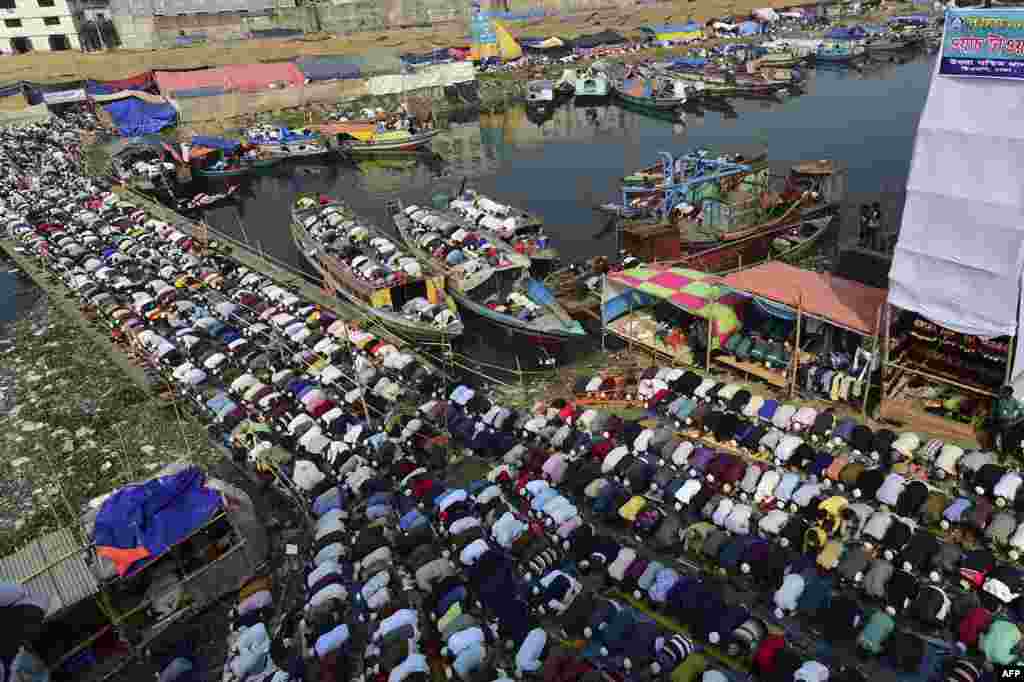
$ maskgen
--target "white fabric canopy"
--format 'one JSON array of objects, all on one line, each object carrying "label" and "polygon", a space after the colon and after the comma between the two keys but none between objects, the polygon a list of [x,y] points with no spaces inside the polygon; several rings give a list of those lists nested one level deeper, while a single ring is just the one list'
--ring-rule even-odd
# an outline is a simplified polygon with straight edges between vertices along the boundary
[{"label": "white fabric canopy", "polygon": [[[998,79],[950,77],[938,75],[939,59],[917,132],[902,223],[890,277],[889,303],[903,309],[913,311],[940,325],[962,333],[986,337],[1016,334],[1022,317],[1018,305],[1024,261],[1024,188],[1019,171],[1024,149],[1024,82]],[[1024,368],[1024,362],[1016,361],[1015,379]]]}]

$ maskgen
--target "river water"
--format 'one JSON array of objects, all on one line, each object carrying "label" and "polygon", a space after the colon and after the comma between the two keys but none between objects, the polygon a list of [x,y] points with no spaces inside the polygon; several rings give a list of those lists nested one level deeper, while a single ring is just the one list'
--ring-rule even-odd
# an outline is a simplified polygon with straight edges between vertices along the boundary
[{"label": "river water", "polygon": [[[855,71],[845,68],[805,69],[805,94],[780,100],[732,100],[733,112],[690,111],[684,125],[650,118],[611,105],[587,108],[566,105],[556,110],[549,120],[533,121],[522,105],[498,114],[484,114],[469,122],[454,123],[434,141],[435,161],[379,159],[337,164],[284,166],[273,174],[249,179],[239,204],[210,211],[210,224],[291,264],[303,267],[289,234],[289,208],[299,192],[319,192],[342,199],[360,213],[390,231],[385,203],[396,198],[409,203],[426,203],[434,193],[455,191],[463,182],[500,201],[540,214],[565,262],[615,252],[615,232],[601,229],[606,221],[593,207],[617,199],[622,175],[657,161],[659,152],[683,153],[700,146],[728,152],[767,148],[770,160],[786,165],[799,160],[832,159],[847,169],[848,195],[854,202],[876,200],[883,192],[893,215],[901,208],[900,191],[906,184],[916,125],[925,101],[934,58],[921,55],[875,62]],[[481,321],[470,321],[462,350],[485,360],[513,364],[505,339]],[[536,359],[518,359],[532,365]]]},{"label": "river water", "polygon": [[[210,224],[295,266],[304,267],[289,235],[289,208],[299,192],[320,192],[344,199],[358,212],[390,230],[385,207],[387,200],[399,199],[407,204],[428,202],[433,193],[454,191],[464,182],[494,198],[541,215],[565,262],[614,252],[615,234],[601,230],[606,221],[593,207],[618,198],[619,179],[628,172],[657,161],[658,152],[682,153],[700,146],[733,152],[766,147],[772,161],[787,162],[828,158],[839,162],[848,170],[848,191],[854,201],[875,200],[885,192],[893,213],[899,212],[899,189],[905,186],[916,127],[927,91],[934,58],[923,56],[873,63],[856,72],[845,68],[806,69],[806,93],[779,101],[732,100],[733,112],[691,111],[684,125],[653,119],[611,105],[587,108],[563,105],[547,121],[532,121],[523,106],[452,125],[434,141],[435,160],[369,160],[318,166],[293,164],[246,182],[240,203],[209,212]],[[470,320],[461,350],[486,362],[536,367],[536,350],[521,347],[509,352],[509,339],[479,320]],[[0,323],[13,319],[32,299],[15,276],[0,272]]]}]

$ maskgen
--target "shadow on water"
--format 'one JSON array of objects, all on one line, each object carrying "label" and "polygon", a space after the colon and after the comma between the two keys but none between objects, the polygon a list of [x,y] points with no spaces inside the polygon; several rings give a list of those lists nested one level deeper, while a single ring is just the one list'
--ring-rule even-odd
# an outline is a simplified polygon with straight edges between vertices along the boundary
[{"label": "shadow on water", "polygon": [[[807,69],[801,94],[773,99],[750,100],[728,99],[685,106],[686,125],[649,118],[611,105],[578,108],[569,103],[541,115],[522,106],[456,123],[434,140],[433,154],[414,157],[370,158],[318,164],[287,164],[271,174],[247,178],[239,205],[215,208],[207,214],[211,224],[291,264],[305,267],[287,229],[291,203],[299,192],[318,192],[343,199],[358,213],[393,232],[384,206],[388,200],[425,204],[438,192],[454,193],[463,181],[485,194],[540,215],[565,261],[577,261],[615,251],[615,235],[594,207],[617,198],[621,176],[655,161],[659,151],[682,152],[700,146],[729,150],[739,147],[767,146],[771,160],[787,164],[799,160],[834,158],[846,167],[851,201],[872,201],[884,187],[905,187],[916,126],[927,92],[934,58],[923,56],[866,61],[856,70],[839,68]],[[535,350],[479,321],[470,319],[462,350],[484,361],[514,366],[518,354],[522,366],[536,366]]]}]

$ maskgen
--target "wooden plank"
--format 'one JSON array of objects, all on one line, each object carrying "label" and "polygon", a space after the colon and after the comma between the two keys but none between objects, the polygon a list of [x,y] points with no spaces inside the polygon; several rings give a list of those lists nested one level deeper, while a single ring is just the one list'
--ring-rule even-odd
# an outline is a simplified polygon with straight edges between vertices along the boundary
[{"label": "wooden plank", "polygon": [[968,442],[973,444],[977,443],[977,435],[972,424],[960,422],[926,412],[910,401],[898,399],[885,398],[880,402],[879,413],[880,418],[901,422],[907,430],[931,435],[955,442]]},{"label": "wooden plank", "polygon": [[781,388],[785,388],[787,384],[785,373],[778,371],[769,369],[760,364],[747,361],[740,361],[731,356],[721,355],[715,358],[716,363],[717,362],[740,371],[744,373],[758,378],[771,385]]}]

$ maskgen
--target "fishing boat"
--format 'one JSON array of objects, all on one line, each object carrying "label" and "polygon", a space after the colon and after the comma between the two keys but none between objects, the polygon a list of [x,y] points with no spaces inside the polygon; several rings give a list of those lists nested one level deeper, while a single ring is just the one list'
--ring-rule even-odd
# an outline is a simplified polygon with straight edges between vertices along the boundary
[{"label": "fishing boat", "polygon": [[278,158],[282,160],[290,160],[313,159],[324,157],[332,153],[330,147],[322,141],[314,139],[308,142],[298,142],[283,144],[272,147],[267,147],[265,153],[272,158]]},{"label": "fishing boat", "polygon": [[314,143],[319,139],[319,134],[311,128],[291,129],[276,125],[262,124],[248,129],[245,134],[247,140],[250,145],[269,150],[275,150],[283,146],[290,146]]},{"label": "fishing boat", "polygon": [[615,98],[622,103],[643,112],[664,113],[672,113],[686,101],[688,93],[684,82],[676,80],[654,79],[628,79],[614,85],[613,90]]},{"label": "fishing boat", "polygon": [[497,240],[492,240],[478,234],[474,237],[470,228],[438,211],[415,206],[403,207],[400,202],[391,202],[388,207],[398,231],[409,250],[422,260],[445,273],[448,290],[462,308],[484,318],[493,324],[540,344],[553,345],[582,338],[586,333],[582,326],[570,317],[543,283],[529,276],[530,259]]},{"label": "fishing boat", "polygon": [[281,161],[281,157],[262,157],[249,160],[233,161],[226,162],[221,161],[207,167],[196,167],[192,170],[197,176],[210,178],[237,177],[246,175],[273,167]]},{"label": "fishing boat", "polygon": [[555,96],[555,87],[553,82],[549,80],[532,80],[527,83],[527,89],[526,100],[528,105],[545,105],[553,103]]},{"label": "fishing boat", "polygon": [[708,265],[696,269],[715,271],[743,266],[770,257],[781,258],[781,252],[790,250],[782,240],[788,240],[794,246],[818,239],[824,226],[810,221],[835,215],[845,194],[845,174],[838,172],[829,161],[806,162],[791,167],[787,176],[772,176],[766,155],[759,154],[749,158],[727,155],[716,156],[705,150],[697,150],[677,159],[666,153],[661,164],[646,168],[624,179],[622,205],[646,217],[621,220],[622,246],[629,252],[650,261],[673,261],[699,254]]},{"label": "fishing boat", "polygon": [[550,245],[550,240],[543,232],[543,221],[538,217],[526,212],[495,201],[471,189],[466,189],[448,204],[447,208],[469,223],[492,232],[505,243],[519,253],[529,256],[532,261],[556,262],[559,257],[557,250]]},{"label": "fishing boat", "polygon": [[818,47],[814,54],[814,61],[824,63],[837,63],[842,64],[849,63],[860,57],[863,53],[863,48],[858,48],[848,41],[831,41],[824,43]]},{"label": "fishing boat", "polygon": [[611,85],[609,79],[605,74],[590,68],[576,74],[574,93],[577,98],[601,98],[608,97],[611,92]]},{"label": "fishing boat", "polygon": [[341,202],[302,195],[293,205],[291,231],[297,248],[335,293],[365,314],[405,337],[436,341],[461,335],[464,328],[454,301],[445,294],[444,276],[432,273],[416,258],[402,251],[386,236],[370,223],[357,217]]},{"label": "fishing boat", "polygon": [[688,254],[673,264],[714,274],[725,274],[754,266],[767,260],[778,260],[788,262],[796,262],[810,254],[829,230],[835,217],[831,214],[794,223],[785,220],[779,225],[768,227],[738,239],[718,244],[704,250]]},{"label": "fishing boat", "polygon": [[897,52],[911,49],[920,44],[921,40],[919,36],[915,35],[887,34],[889,35],[874,36],[867,38],[864,43],[864,50],[869,53],[890,52]]},{"label": "fishing boat", "polygon": [[403,130],[380,133],[367,140],[353,139],[339,142],[339,150],[354,155],[366,155],[396,153],[411,153],[421,151],[427,148],[439,131],[431,129],[419,131],[415,133]]}]

